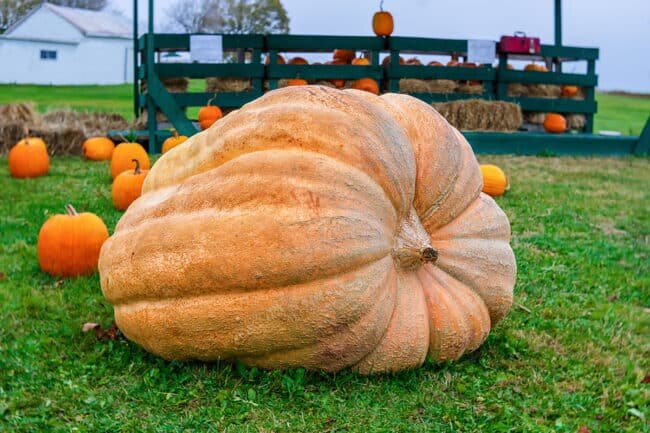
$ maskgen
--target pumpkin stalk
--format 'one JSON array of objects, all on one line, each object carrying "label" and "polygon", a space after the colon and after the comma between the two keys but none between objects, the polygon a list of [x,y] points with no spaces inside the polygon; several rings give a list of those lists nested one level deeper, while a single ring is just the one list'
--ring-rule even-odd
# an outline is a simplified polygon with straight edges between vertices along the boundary
[{"label": "pumpkin stalk", "polygon": [[425,247],[421,252],[422,261],[425,262],[435,263],[437,260],[438,256],[438,252],[432,247]]},{"label": "pumpkin stalk", "polygon": [[67,215],[74,216],[78,215],[78,214],[75,208],[70,204],[66,204],[64,207],[66,211]]},{"label": "pumpkin stalk", "polygon": [[383,11],[383,4],[384,0],[381,0],[380,3],[380,11],[384,12]]},{"label": "pumpkin stalk", "polygon": [[135,164],[134,174],[139,174],[141,173],[139,160],[137,159],[132,159],[132,163],[133,161]]}]

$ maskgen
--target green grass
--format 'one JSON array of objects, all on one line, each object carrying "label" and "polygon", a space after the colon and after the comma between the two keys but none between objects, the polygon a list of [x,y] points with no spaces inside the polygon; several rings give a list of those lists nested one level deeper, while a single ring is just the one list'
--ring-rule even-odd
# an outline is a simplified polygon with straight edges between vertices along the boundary
[{"label": "green grass", "polygon": [[47,216],[61,211],[67,201],[103,217],[111,231],[120,216],[110,203],[110,178],[107,164],[85,162],[73,157],[54,158],[49,176],[24,182],[8,177],[5,159],[0,159],[0,355],[0,431],[14,432],[185,431],[222,432],[576,432],[584,424],[593,432],[641,432],[649,430],[650,385],[640,383],[650,371],[650,189],[650,161],[646,159],[496,157],[482,156],[481,161],[501,164],[511,176],[512,190],[498,201],[510,218],[519,270],[514,301],[525,308],[513,307],[508,317],[494,329],[482,349],[456,362],[438,366],[428,363],[419,369],[394,375],[361,377],[348,371],[333,375],[297,370],[265,372],[226,363],[214,364],[167,362],[149,354],[127,340],[101,342],[79,330],[84,322],[112,323],[112,309],[101,295],[97,276],[57,281],[39,271],[36,254],[37,233]]},{"label": "green grass", "polygon": [[[15,102],[33,102],[41,112],[54,108],[71,108],[77,110],[103,111],[116,112],[130,120],[133,116],[132,95],[132,85],[102,86],[46,86],[24,85],[0,85],[0,104]],[[647,119],[650,115],[650,97],[628,96],[613,94],[597,93],[598,113],[595,118],[594,130],[617,130],[624,134],[639,135]],[[195,79],[190,81],[189,91],[199,92],[204,91],[204,80]],[[191,108],[187,113],[192,117],[196,118],[197,108]]]}]

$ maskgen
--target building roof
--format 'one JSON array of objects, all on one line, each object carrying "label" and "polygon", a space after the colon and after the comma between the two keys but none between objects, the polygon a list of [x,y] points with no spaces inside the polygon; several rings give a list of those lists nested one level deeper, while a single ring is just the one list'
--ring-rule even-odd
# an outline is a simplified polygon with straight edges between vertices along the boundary
[{"label": "building roof", "polygon": [[132,21],[118,14],[108,12],[98,11],[67,7],[55,5],[44,2],[30,11],[30,12],[7,29],[4,35],[8,35],[39,9],[46,8],[67,21],[80,31],[84,36],[95,37],[132,38]]}]

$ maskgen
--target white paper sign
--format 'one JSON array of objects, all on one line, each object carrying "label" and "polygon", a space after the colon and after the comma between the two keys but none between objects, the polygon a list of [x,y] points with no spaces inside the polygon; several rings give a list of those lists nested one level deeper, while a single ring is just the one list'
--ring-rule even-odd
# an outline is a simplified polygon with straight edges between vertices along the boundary
[{"label": "white paper sign", "polygon": [[491,64],[494,62],[496,55],[496,42],[489,40],[468,40],[468,50],[467,61],[479,64]]},{"label": "white paper sign", "polygon": [[223,52],[222,35],[190,35],[190,57],[192,62],[207,63],[222,63],[223,59]]}]

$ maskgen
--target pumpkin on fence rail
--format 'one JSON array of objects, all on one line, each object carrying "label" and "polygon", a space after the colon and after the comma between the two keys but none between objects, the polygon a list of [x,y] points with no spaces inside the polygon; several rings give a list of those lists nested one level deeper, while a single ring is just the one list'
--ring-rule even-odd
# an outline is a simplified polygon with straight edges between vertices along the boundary
[{"label": "pumpkin on fence rail", "polygon": [[234,360],[264,368],[301,367],[331,371],[349,368],[368,374],[420,367],[428,356],[437,363],[455,359],[478,348],[510,308],[517,265],[509,244],[510,228],[506,215],[488,195],[481,193],[481,171],[467,140],[428,104],[406,95],[386,94],[381,97],[357,90],[339,90],[316,85],[287,87],[270,92],[232,113],[205,133],[193,136],[181,148],[160,158],[145,180],[142,196],[129,207],[101,251],[99,266],[102,292],[114,307],[116,322],[126,337],[165,359]]},{"label": "pumpkin on fence rail", "polygon": [[560,114],[556,113],[547,113],[544,118],[543,125],[545,131],[552,133],[562,133],[566,132],[567,128],[567,123],[565,117]]},{"label": "pumpkin on fence rail", "polygon": [[372,23],[373,32],[378,36],[383,37],[389,36],[393,33],[394,27],[394,22],[393,17],[391,13],[383,10],[383,0],[380,3],[380,11],[376,12],[373,16]]}]

